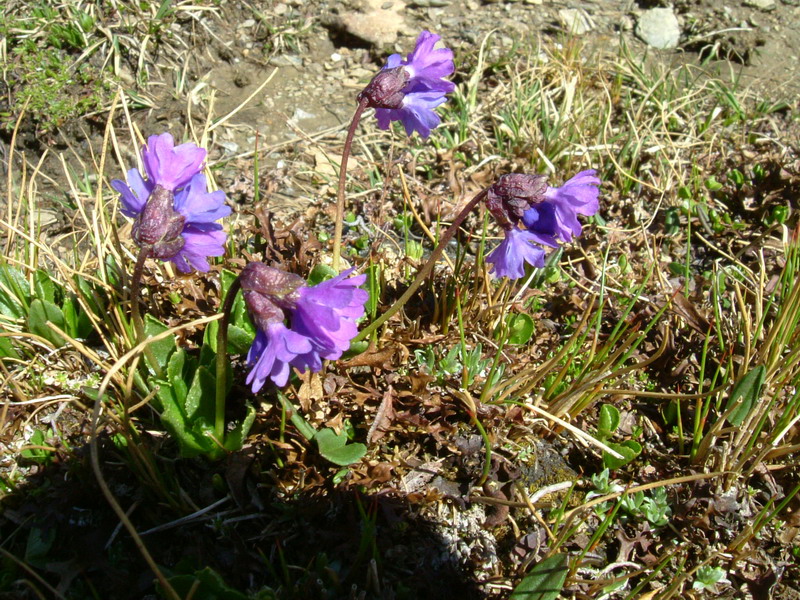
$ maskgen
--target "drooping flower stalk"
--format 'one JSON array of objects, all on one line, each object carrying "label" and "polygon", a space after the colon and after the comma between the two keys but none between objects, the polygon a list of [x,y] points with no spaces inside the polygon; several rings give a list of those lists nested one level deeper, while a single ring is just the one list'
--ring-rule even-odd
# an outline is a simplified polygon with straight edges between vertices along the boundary
[{"label": "drooping flower stalk", "polygon": [[488,190],[484,190],[475,195],[455,218],[451,224],[441,237],[438,244],[434,249],[426,262],[419,270],[414,280],[399,299],[383,314],[360,332],[353,340],[354,342],[363,340],[382,325],[406,304],[430,273],[446,247],[457,231],[463,221],[486,196]]},{"label": "drooping flower stalk", "polygon": [[[535,242],[557,247],[556,237],[568,242],[572,235],[580,235],[581,230],[576,215],[591,215],[597,212],[600,179],[595,176],[595,171],[589,170],[580,173],[569,180],[560,188],[548,187],[544,175],[508,174],[500,177],[496,183],[479,193],[465,206],[442,236],[427,261],[419,270],[414,280],[399,299],[384,313],[358,334],[353,341],[366,339],[404,306],[431,272],[435,264],[467,215],[485,198],[488,210],[505,232],[505,240],[486,257],[495,275],[517,278],[523,277],[525,262],[539,267],[544,266],[544,250],[530,243]],[[527,229],[517,229],[521,222]]]},{"label": "drooping flower stalk", "polygon": [[382,69],[358,95],[358,105],[349,128],[340,163],[332,263],[334,270],[339,271],[345,198],[346,170],[354,134],[364,110],[369,107],[374,108],[379,128],[388,129],[391,121],[400,120],[409,136],[416,130],[424,139],[428,137],[432,129],[439,125],[440,119],[433,109],[446,101],[445,95],[454,90],[455,85],[444,78],[454,73],[453,52],[447,48],[434,48],[441,37],[424,30],[419,36],[414,49],[405,60],[398,54],[391,55]]},{"label": "drooping flower stalk", "polygon": [[357,107],[348,130],[341,157],[339,171],[339,177],[337,191],[337,198],[336,213],[334,225],[334,239],[332,259],[332,268],[338,272],[340,263],[342,234],[343,228],[347,166],[350,154],[353,139],[355,131],[360,121],[361,115],[368,105],[367,99],[361,99]]}]

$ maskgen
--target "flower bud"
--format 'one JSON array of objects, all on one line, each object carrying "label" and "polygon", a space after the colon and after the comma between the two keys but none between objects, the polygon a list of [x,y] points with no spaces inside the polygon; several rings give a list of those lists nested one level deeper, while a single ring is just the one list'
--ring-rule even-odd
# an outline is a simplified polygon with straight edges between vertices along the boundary
[{"label": "flower bud", "polygon": [[381,70],[357,96],[359,102],[367,99],[367,106],[374,108],[396,109],[401,107],[405,95],[403,91],[410,78],[409,74],[403,66]]},{"label": "flower bud", "polygon": [[259,329],[266,330],[270,323],[282,322],[284,318],[284,309],[293,308],[299,296],[299,289],[305,285],[303,278],[266,265],[259,262],[252,262],[247,264],[240,274],[240,283],[247,308],[256,325]]},{"label": "flower bud", "polygon": [[487,191],[486,206],[501,227],[508,229],[517,224],[522,218],[526,210],[544,201],[547,188],[547,176],[512,173],[501,176]]},{"label": "flower bud", "polygon": [[154,258],[169,259],[175,256],[183,247],[185,243],[182,233],[185,221],[185,217],[174,210],[173,206],[174,200],[173,193],[160,185],[156,185],[141,212],[137,217],[133,225],[132,234],[134,241],[141,247],[151,246],[150,256]]}]

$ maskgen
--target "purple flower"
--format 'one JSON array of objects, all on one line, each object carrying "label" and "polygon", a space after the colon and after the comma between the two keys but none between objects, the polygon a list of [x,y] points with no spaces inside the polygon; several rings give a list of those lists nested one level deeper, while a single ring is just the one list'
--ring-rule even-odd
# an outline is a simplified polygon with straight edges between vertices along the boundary
[{"label": "purple flower", "polygon": [[[506,276],[515,279],[523,276],[525,263],[540,267],[544,267],[544,251],[530,242],[555,248],[559,246],[559,241],[568,242],[581,234],[582,228],[577,215],[591,216],[599,210],[599,186],[601,182],[594,170],[585,170],[570,179],[560,188],[545,186],[544,177],[519,174],[504,175],[486,191],[486,206],[505,232],[505,240],[487,256],[486,261],[493,265],[492,272],[498,277]],[[524,226],[524,230],[516,229],[520,223]]]},{"label": "purple flower", "polygon": [[375,108],[378,125],[381,129],[388,129],[391,121],[401,120],[408,135],[417,130],[423,138],[427,138],[433,128],[439,125],[440,119],[433,109],[446,101],[445,95],[455,89],[455,85],[444,78],[454,73],[453,52],[447,48],[434,49],[440,39],[438,35],[423,30],[418,37],[415,48],[404,61],[399,53],[391,55],[382,70],[358,96],[359,101],[368,99],[367,105]]},{"label": "purple flower", "polygon": [[351,269],[332,279],[313,286],[302,285],[300,278],[260,263],[248,263],[240,277],[246,305],[256,325],[258,332],[248,355],[248,363],[252,368],[246,380],[255,394],[269,378],[279,387],[287,383],[291,367],[314,372],[321,370],[323,359],[339,359],[357,333],[357,320],[364,315],[364,305],[368,298],[368,293],[358,287],[367,279],[365,275],[350,277]]},{"label": "purple flower", "polygon": [[538,246],[533,245],[529,242],[536,241],[536,237],[529,232],[515,228],[505,230],[505,239],[485,258],[486,262],[492,264],[491,272],[497,277],[508,277],[512,279],[517,279],[524,276],[525,263],[538,267],[544,267],[544,251]]},{"label": "purple flower", "polygon": [[189,182],[195,174],[201,171],[206,154],[206,150],[193,143],[185,143],[175,147],[172,135],[166,132],[159,135],[149,136],[147,145],[142,152],[143,160],[148,179],[152,185],[160,185],[166,189],[173,191]]},{"label": "purple flower", "polygon": [[248,364],[253,366],[245,382],[250,385],[254,394],[262,388],[267,378],[272,379],[275,384],[281,387],[287,383],[290,372],[290,365],[313,351],[311,339],[291,331],[281,321],[269,324],[266,330],[259,329],[248,354]]},{"label": "purple flower", "polygon": [[521,219],[528,230],[540,237],[536,240],[551,246],[556,246],[555,238],[568,242],[581,235],[582,227],[576,215],[591,216],[599,210],[599,186],[601,181],[596,175],[596,170],[585,170],[572,177],[560,188],[548,187],[545,193],[545,201],[527,210]]},{"label": "purple flower", "polygon": [[314,339],[322,358],[332,360],[340,358],[343,352],[349,349],[351,340],[355,337],[358,331],[356,321],[364,315],[364,305],[368,299],[368,292],[359,288],[366,280],[366,274],[350,277],[346,277],[352,272],[352,268],[335,277],[312,287],[302,287],[292,317],[292,325],[294,330]]},{"label": "purple flower", "polygon": [[172,261],[180,272],[187,273],[194,269],[204,272],[210,270],[207,257],[223,255],[227,235],[216,221],[229,215],[232,211],[225,203],[225,194],[220,190],[208,193],[206,177],[200,172],[206,151],[190,143],[174,147],[172,136],[167,133],[149,138],[149,146],[142,151],[148,179],[144,179],[136,168],[127,172],[127,184],[120,180],[112,180],[111,186],[120,193],[123,215],[134,218],[133,238],[137,245],[149,248],[149,257]]}]

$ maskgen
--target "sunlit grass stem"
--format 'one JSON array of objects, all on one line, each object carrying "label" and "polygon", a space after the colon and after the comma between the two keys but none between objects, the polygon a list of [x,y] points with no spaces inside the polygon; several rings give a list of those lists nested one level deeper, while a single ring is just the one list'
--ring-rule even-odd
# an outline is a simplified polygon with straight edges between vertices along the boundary
[{"label": "sunlit grass stem", "polygon": [[345,196],[345,189],[347,170],[347,165],[356,128],[364,111],[367,107],[368,99],[362,99],[359,103],[353,116],[345,141],[340,162],[336,212],[334,223],[335,228],[332,261],[332,268],[338,272],[340,263],[342,235],[343,227]]},{"label": "sunlit grass stem", "polygon": [[430,273],[442,255],[446,247],[457,231],[464,220],[488,193],[484,190],[475,195],[455,218],[450,226],[444,233],[425,264],[420,268],[415,279],[400,298],[380,317],[365,328],[354,338],[353,342],[363,340],[380,327],[406,304]]},{"label": "sunlit grass stem", "polygon": [[223,304],[222,313],[217,332],[216,359],[215,400],[215,437],[220,444],[224,443],[225,423],[225,412],[227,361],[227,341],[228,325],[233,305],[237,294],[241,287],[240,277],[237,276],[229,288]]}]

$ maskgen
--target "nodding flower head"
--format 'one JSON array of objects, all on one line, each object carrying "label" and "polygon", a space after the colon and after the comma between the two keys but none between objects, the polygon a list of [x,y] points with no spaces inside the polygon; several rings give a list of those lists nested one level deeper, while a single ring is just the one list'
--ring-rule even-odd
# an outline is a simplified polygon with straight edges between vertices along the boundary
[{"label": "nodding flower head", "polygon": [[257,327],[261,329],[266,329],[270,323],[284,320],[283,309],[293,308],[299,296],[298,290],[306,284],[302,277],[271,267],[259,262],[251,262],[246,265],[240,275],[242,290],[246,305],[251,316]]},{"label": "nodding flower head", "polygon": [[528,209],[544,201],[547,187],[547,176],[513,173],[501,176],[487,191],[486,206],[499,225],[505,229],[515,226],[523,217]]},{"label": "nodding flower head", "polygon": [[405,67],[399,66],[394,68],[381,70],[357,96],[359,103],[366,98],[368,107],[386,109],[397,109],[401,107],[405,96],[403,90],[411,77]]},{"label": "nodding flower head", "polygon": [[492,272],[498,277],[505,276],[514,279],[524,276],[525,263],[538,267],[544,266],[544,250],[532,243],[558,248],[559,242],[568,242],[582,233],[582,226],[577,219],[577,215],[592,216],[599,208],[599,186],[601,182],[593,169],[581,172],[570,179],[561,188],[549,187],[544,176],[519,174],[504,175],[487,190],[486,206],[504,231],[504,240],[485,258],[492,266]]},{"label": "nodding flower head", "polygon": [[423,137],[428,137],[432,129],[439,125],[440,119],[433,109],[446,101],[445,95],[455,89],[455,85],[444,78],[454,73],[453,52],[447,48],[434,48],[441,37],[424,30],[419,36],[414,50],[404,60],[400,54],[392,54],[383,68],[358,96],[359,101],[367,100],[367,106],[375,108],[379,127],[388,130],[391,121],[401,120],[409,136],[416,130]]},{"label": "nodding flower head", "polygon": [[231,210],[225,203],[225,194],[221,191],[208,192],[206,176],[200,171],[207,151],[190,142],[175,147],[171,134],[166,133],[150,137],[142,152],[147,179],[136,169],[128,170],[126,182],[112,179],[111,186],[120,193],[121,211],[124,215],[135,219],[133,230],[133,241],[142,248],[147,248],[150,257],[172,261],[179,271],[186,273],[194,269],[204,272],[210,270],[207,257],[223,255],[226,236],[217,220],[229,215]]},{"label": "nodding flower head", "polygon": [[186,218],[173,209],[174,199],[173,193],[157,184],[144,207],[135,219],[132,230],[132,237],[139,247],[147,246],[151,247],[150,256],[154,258],[169,259],[176,255],[186,244],[182,234]]},{"label": "nodding flower head", "polygon": [[359,287],[366,279],[366,275],[350,276],[352,269],[314,286],[309,286],[298,276],[258,263],[249,263],[240,276],[246,306],[257,327],[257,333],[248,355],[248,363],[252,368],[246,380],[255,394],[269,378],[280,387],[287,383],[291,367],[314,372],[321,370],[323,359],[339,359],[357,333],[357,320],[364,315],[364,305],[369,295]]}]

